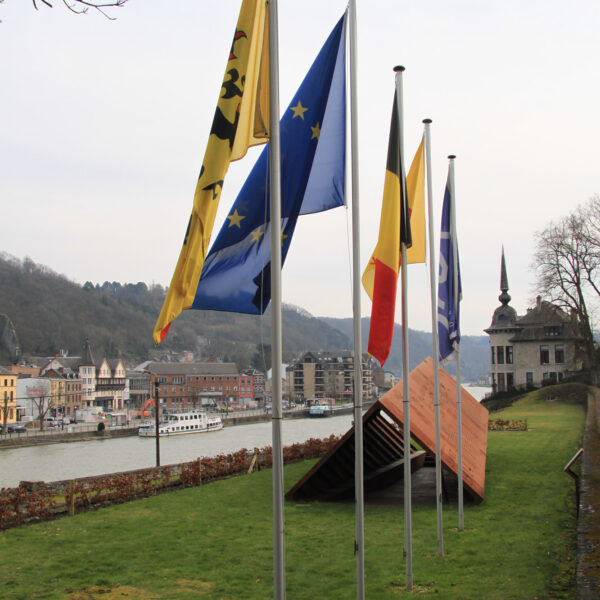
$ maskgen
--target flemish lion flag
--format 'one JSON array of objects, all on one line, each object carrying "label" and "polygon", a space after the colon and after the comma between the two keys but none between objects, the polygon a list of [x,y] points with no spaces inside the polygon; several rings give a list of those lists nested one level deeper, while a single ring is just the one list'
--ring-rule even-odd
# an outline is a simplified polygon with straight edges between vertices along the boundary
[{"label": "flemish lion flag", "polygon": [[230,161],[242,158],[250,146],[266,142],[269,134],[268,115],[268,25],[266,0],[243,0],[220,94],[203,162],[195,192],[193,207],[181,252],[160,314],[154,329],[154,339],[157,344],[164,339],[173,320],[184,310],[191,307],[207,252],[224,180]]},{"label": "flemish lion flag", "polygon": [[[398,273],[400,266],[400,243],[405,242],[408,248],[407,263],[425,262],[424,187],[424,150],[422,141],[415,156],[406,181],[399,143],[399,123],[396,99],[395,95],[390,134],[378,243],[362,276],[363,287],[373,302],[372,307],[368,348],[368,352],[383,365],[387,359],[391,346],[393,334]],[[413,216],[416,222],[413,232]]]}]

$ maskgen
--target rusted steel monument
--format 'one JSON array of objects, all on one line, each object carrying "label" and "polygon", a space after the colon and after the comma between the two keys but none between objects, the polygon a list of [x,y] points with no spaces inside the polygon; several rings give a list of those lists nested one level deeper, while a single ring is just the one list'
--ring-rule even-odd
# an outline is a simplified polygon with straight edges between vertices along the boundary
[{"label": "rusted steel monument", "polygon": [[[363,416],[364,456],[364,478],[365,492],[384,488],[401,480],[405,463],[403,413],[403,387],[401,381],[376,402]],[[290,489],[286,496],[287,500],[314,499],[333,501],[352,498],[354,493],[354,428],[351,428],[340,440],[336,446]],[[410,406],[411,410],[410,455],[411,470],[415,471],[423,466],[427,456],[435,456],[435,429],[433,375],[433,361],[429,357],[410,373]],[[461,392],[462,410],[463,469],[463,489],[476,504],[484,499],[488,419],[488,411],[463,388]],[[456,387],[456,382],[445,370],[439,369],[441,428],[441,461],[443,470],[456,477],[458,470]]]}]

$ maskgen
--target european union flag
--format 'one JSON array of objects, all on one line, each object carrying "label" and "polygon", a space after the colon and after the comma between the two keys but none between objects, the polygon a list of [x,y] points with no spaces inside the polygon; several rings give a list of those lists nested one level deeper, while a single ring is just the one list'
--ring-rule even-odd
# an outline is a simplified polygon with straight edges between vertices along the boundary
[{"label": "european union flag", "polygon": [[[282,263],[287,254],[298,216],[326,210],[344,204],[345,160],[346,139],[345,134],[345,17],[343,17],[331,33],[282,118],[280,124],[281,152],[281,195]],[[269,160],[270,143],[263,151],[238,196],[206,258],[192,308],[256,314],[262,314],[270,301],[270,225]]]},{"label": "european union flag", "polygon": [[449,173],[443,202],[440,244],[438,294],[438,314],[437,321],[439,345],[439,357],[441,362],[448,362],[452,357],[460,342],[460,301],[462,297],[462,291],[457,249],[456,267],[457,271],[457,290],[455,282],[454,240],[456,239],[456,233],[454,229],[452,216],[454,199]]}]

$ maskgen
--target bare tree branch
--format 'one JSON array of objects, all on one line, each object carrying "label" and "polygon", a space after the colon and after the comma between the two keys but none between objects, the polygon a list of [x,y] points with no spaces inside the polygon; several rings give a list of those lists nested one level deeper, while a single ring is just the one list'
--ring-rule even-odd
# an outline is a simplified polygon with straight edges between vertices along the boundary
[{"label": "bare tree branch", "polygon": [[[536,274],[537,284],[537,291],[561,307],[569,309],[576,314],[583,339],[588,364],[594,369],[596,363],[595,348],[588,300],[592,302],[600,296],[600,286],[596,280],[600,271],[600,207],[600,199],[596,199],[595,203],[588,203],[557,223],[551,223],[544,229],[534,234],[536,243],[532,267]],[[591,300],[587,295],[591,290],[594,294]]]},{"label": "bare tree branch", "polygon": [[[115,17],[110,16],[105,9],[122,7],[129,0],[61,0],[67,9],[76,14],[86,14],[90,8],[97,10],[99,12],[105,17],[111,20],[115,20]],[[48,7],[52,8],[53,4],[48,0],[39,0]],[[33,5],[36,10],[38,10],[37,0],[32,0]],[[0,0],[1,4],[5,0]]]}]

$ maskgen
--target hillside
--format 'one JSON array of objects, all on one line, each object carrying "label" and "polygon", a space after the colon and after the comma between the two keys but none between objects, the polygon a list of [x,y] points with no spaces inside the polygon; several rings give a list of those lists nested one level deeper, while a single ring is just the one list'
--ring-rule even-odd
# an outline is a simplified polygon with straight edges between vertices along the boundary
[{"label": "hillside", "polygon": [[[144,282],[130,283],[106,282],[100,286],[87,283],[82,286],[28,259],[21,261],[5,255],[0,257],[0,315],[6,315],[12,322],[22,353],[37,356],[51,356],[64,349],[75,355],[80,353],[86,337],[90,340],[95,356],[122,356],[130,365],[151,358],[159,360],[172,358],[172,353],[186,350],[195,352],[198,359],[234,361],[242,368],[252,365],[264,369],[263,354],[269,355],[271,328],[269,310],[263,317],[211,311],[185,311],[173,324],[167,337],[158,348],[153,343],[152,332],[167,289],[159,285],[147,286]],[[347,349],[352,348],[352,319],[316,318],[300,308],[284,305],[283,316],[283,358],[286,363],[304,351]],[[465,380],[473,380],[489,370],[487,337],[464,336],[463,341],[463,375]],[[411,369],[431,354],[431,337],[429,333],[409,330]],[[391,354],[384,368],[398,375],[402,373],[401,327],[397,324]],[[369,319],[365,317],[362,321],[363,348],[366,352]],[[10,362],[9,354],[5,351],[0,356],[0,364]]]},{"label": "hillside", "polygon": [[[461,349],[461,376],[464,381],[476,381],[479,375],[488,373],[490,369],[489,358],[489,340],[487,336],[462,336]],[[411,370],[419,364],[427,357],[432,355],[432,338],[431,333],[409,329],[409,365]],[[396,323],[390,355],[384,366],[385,370],[389,370],[399,377],[402,377],[402,326]],[[323,317],[323,321],[341,331],[351,338],[353,334],[353,324],[352,319],[327,318]],[[370,318],[362,318],[361,329],[363,351],[367,351]],[[450,373],[454,375],[456,371],[455,362],[451,361],[445,368]]]},{"label": "hillside", "polygon": [[[159,285],[148,286],[143,282],[122,284],[114,281],[95,286],[88,282],[81,286],[43,266],[26,259],[22,261],[6,256],[0,256],[0,314],[6,314],[12,322],[23,354],[50,356],[65,348],[74,356],[81,351],[85,338],[89,338],[96,357],[120,355],[130,363],[144,360],[150,356],[157,359],[167,358],[170,352],[188,350],[196,352],[200,359],[208,360],[220,358],[237,362],[240,367],[262,363],[262,352],[256,352],[261,343],[270,345],[271,330],[269,312],[264,317],[207,311],[186,311],[174,322],[166,339],[158,348],[153,343],[152,332],[167,289]],[[306,349],[327,349],[348,348],[351,343],[344,333],[295,308],[285,307],[283,314],[284,360],[289,360]],[[9,356],[5,353],[0,359],[6,363]]]}]

